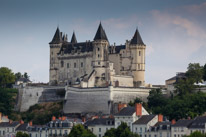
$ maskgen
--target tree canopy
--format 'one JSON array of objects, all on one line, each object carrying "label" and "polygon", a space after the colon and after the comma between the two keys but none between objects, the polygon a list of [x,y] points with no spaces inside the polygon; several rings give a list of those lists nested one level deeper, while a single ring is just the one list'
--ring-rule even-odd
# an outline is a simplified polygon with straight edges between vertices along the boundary
[{"label": "tree canopy", "polygon": [[0,70],[0,87],[4,88],[8,87],[12,87],[12,85],[15,81],[15,75],[14,74],[9,68],[5,67],[1,67]]},{"label": "tree canopy", "polygon": [[203,78],[203,67],[199,65],[201,64],[198,63],[190,63],[188,66],[187,70],[186,75],[189,79],[193,79],[195,83],[196,82],[197,83],[202,82]]},{"label": "tree canopy", "polygon": [[203,80],[206,81],[206,63],[203,68]]},{"label": "tree canopy", "polygon": [[70,137],[96,137],[91,131],[84,128],[83,125],[78,124],[78,125],[73,126],[73,127],[69,135],[67,136]]},{"label": "tree canopy", "polygon": [[16,137],[28,137],[30,136],[26,133],[21,132],[17,132]]},{"label": "tree canopy", "polygon": [[105,133],[104,137],[138,137],[140,136],[136,134],[131,132],[129,127],[128,127],[126,123],[122,122],[120,126],[116,129],[113,128],[109,130]]}]

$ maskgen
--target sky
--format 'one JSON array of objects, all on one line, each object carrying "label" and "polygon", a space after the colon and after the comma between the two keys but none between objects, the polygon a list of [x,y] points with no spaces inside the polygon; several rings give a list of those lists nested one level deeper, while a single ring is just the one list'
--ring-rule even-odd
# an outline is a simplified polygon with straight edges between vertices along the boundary
[{"label": "sky", "polygon": [[0,67],[9,67],[14,73],[19,72],[23,73],[27,72],[33,82],[49,82],[49,43],[52,39],[58,25],[61,32],[68,34],[69,41],[74,30],[75,31],[78,42],[83,42],[87,40],[93,40],[94,36],[101,21],[107,35],[110,44],[116,43],[116,45],[124,44],[126,40],[130,40],[134,34],[137,27],[146,46],[146,66],[145,79],[146,83],[157,84],[164,84],[166,79],[172,78],[178,72],[185,72],[189,63],[199,63],[203,66],[206,62],[206,5],[206,0],[100,0],[15,0],[0,0]]}]

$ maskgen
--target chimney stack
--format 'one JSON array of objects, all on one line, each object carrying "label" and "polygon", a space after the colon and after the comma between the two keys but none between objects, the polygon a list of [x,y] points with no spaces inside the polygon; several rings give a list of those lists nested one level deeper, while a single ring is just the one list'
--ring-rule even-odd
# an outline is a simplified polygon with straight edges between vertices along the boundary
[{"label": "chimney stack", "polygon": [[173,125],[177,122],[176,121],[174,118],[171,122],[172,126]]},{"label": "chimney stack", "polygon": [[66,120],[66,116],[62,116],[62,121]]},{"label": "chimney stack", "polygon": [[127,107],[127,104],[123,104],[119,103],[118,106],[118,112],[125,107]]},{"label": "chimney stack", "polygon": [[158,116],[158,122],[162,122],[163,120],[163,116],[164,115],[160,114]]},{"label": "chimney stack", "polygon": [[86,123],[84,122],[86,122],[86,118],[84,117],[82,117],[82,122]]},{"label": "chimney stack", "polygon": [[52,118],[52,121],[55,121],[56,119],[56,117],[54,115]]},{"label": "chimney stack", "polygon": [[142,104],[138,103],[135,104],[136,116],[142,116]]},{"label": "chimney stack", "polygon": [[29,126],[32,126],[33,124],[31,120],[29,123]]},{"label": "chimney stack", "polygon": [[11,120],[9,120],[10,125],[13,121]]},{"label": "chimney stack", "polygon": [[60,118],[59,116],[59,120],[62,120],[61,116]]},{"label": "chimney stack", "polygon": [[23,120],[20,120],[20,123],[21,125],[25,123],[24,122]]},{"label": "chimney stack", "polygon": [[0,122],[1,124],[2,117],[2,113],[0,111]]}]

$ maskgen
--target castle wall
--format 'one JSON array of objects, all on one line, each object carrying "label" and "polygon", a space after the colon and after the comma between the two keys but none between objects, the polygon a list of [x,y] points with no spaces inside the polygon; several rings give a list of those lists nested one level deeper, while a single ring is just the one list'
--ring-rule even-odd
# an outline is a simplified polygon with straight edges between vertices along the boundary
[{"label": "castle wall", "polygon": [[92,112],[97,113],[101,112],[105,114],[109,114],[110,112],[110,95],[108,89],[109,88],[75,88],[69,87],[66,92],[65,101],[66,99],[63,110],[64,110],[64,113],[85,113]]},{"label": "castle wall", "polygon": [[121,102],[124,103],[129,103],[129,102],[134,100],[136,97],[140,98],[145,101],[147,100],[147,96],[148,96],[151,89],[147,88],[132,88],[114,87],[111,86],[107,88],[75,88],[69,87],[66,90],[65,102],[64,107],[64,113],[80,113],[97,112],[95,113],[101,112],[105,114],[110,114],[113,104]]},{"label": "castle wall", "polygon": [[65,88],[63,87],[36,87],[30,86],[28,87],[20,88],[18,92],[17,104],[15,110],[22,112],[23,112],[27,111],[30,107],[36,104],[44,102],[53,102],[60,101],[64,100],[65,94]]}]

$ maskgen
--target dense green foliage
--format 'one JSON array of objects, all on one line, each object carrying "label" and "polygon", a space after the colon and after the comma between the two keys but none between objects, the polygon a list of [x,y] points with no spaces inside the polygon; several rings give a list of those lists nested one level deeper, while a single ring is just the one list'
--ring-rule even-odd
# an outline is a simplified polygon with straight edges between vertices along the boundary
[{"label": "dense green foliage", "polygon": [[1,67],[0,70],[0,87],[4,88],[8,88],[12,87],[12,83],[13,85],[15,81],[15,75],[14,74],[9,68],[5,67]]},{"label": "dense green foliage", "polygon": [[73,127],[69,135],[67,136],[70,137],[96,137],[91,131],[84,128],[83,125],[79,125],[81,124],[74,126]]},{"label": "dense green foliage", "polygon": [[59,102],[55,103],[51,103],[37,104],[33,106],[30,107],[28,111],[23,113],[19,113],[20,117],[21,115],[21,119],[22,119],[26,122],[33,121],[34,124],[42,125],[48,123],[50,121],[51,121],[52,116],[56,116],[57,118],[62,115],[63,102]]},{"label": "dense green foliage", "polygon": [[16,137],[28,137],[30,136],[26,133],[21,132],[17,132]]},{"label": "dense green foliage", "polygon": [[206,63],[203,68],[203,80],[206,81]]},{"label": "dense green foliage", "polygon": [[138,137],[140,136],[136,134],[131,132],[129,127],[128,127],[126,123],[122,122],[124,123],[120,123],[122,124],[116,129],[113,128],[109,130],[105,133],[104,137]]},{"label": "dense green foliage", "polygon": [[186,75],[189,79],[193,79],[195,83],[196,82],[197,83],[202,82],[203,78],[203,66],[199,66],[201,65],[198,63],[191,63],[189,64],[187,69],[188,69],[186,73]]},{"label": "dense green foliage", "polygon": [[198,131],[196,131],[192,133],[188,136],[185,135],[184,137],[206,137],[206,134],[204,134]]},{"label": "dense green foliage", "polygon": [[136,103],[141,103],[145,109],[148,109],[148,104],[147,103],[142,101],[141,99],[137,97],[134,101],[130,101],[129,104],[131,106],[135,106]]},{"label": "dense green foliage", "polygon": [[183,118],[187,118],[189,117],[194,118],[195,116],[202,115],[205,111],[206,113],[206,93],[199,92],[190,94],[184,94],[184,96],[176,96],[173,98],[167,98],[163,97],[162,93],[157,89],[151,91],[149,96],[148,97],[148,110],[155,114],[160,114],[160,113],[168,117],[170,120],[175,119],[177,120]]},{"label": "dense green foliage", "polygon": [[6,115],[10,115],[12,111],[13,107],[15,103],[15,98],[17,94],[18,91],[15,89],[4,88],[0,88],[0,112],[1,112]]},{"label": "dense green foliage", "polygon": [[24,78],[29,79],[29,77],[27,73],[28,72],[24,72],[24,74],[21,74],[21,72],[17,72],[16,74],[15,72],[15,80],[17,80],[21,78]]}]

